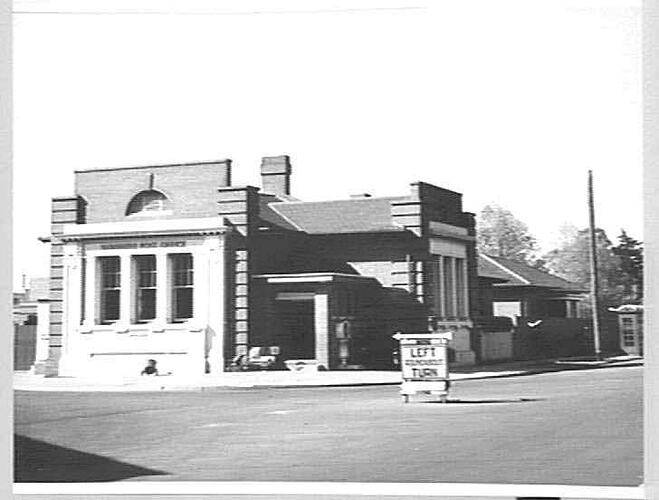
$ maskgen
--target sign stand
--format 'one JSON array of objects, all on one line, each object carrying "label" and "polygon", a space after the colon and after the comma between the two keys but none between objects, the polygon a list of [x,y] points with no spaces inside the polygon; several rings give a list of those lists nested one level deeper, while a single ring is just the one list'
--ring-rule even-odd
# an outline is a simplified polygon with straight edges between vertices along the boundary
[{"label": "sign stand", "polygon": [[431,333],[409,334],[397,333],[392,337],[400,342],[400,363],[402,374],[402,380],[400,393],[404,403],[408,403],[410,396],[419,393],[423,393],[439,395],[440,402],[446,403],[450,384],[449,376],[447,351],[449,342],[453,335],[451,331],[443,333]]}]

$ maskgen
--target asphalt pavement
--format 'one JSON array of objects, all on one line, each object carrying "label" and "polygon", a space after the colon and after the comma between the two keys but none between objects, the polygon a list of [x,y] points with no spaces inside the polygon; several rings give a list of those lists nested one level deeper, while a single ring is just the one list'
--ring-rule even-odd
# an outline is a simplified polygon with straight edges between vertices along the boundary
[{"label": "asphalt pavement", "polygon": [[[201,375],[133,376],[123,376],[105,372],[94,373],[83,377],[46,377],[34,374],[28,371],[14,372],[14,389],[23,391],[86,392],[136,392],[204,390],[222,387],[246,388],[251,387],[318,387],[380,385],[399,385],[401,380],[400,370],[381,371],[355,370],[317,371],[283,371],[270,371],[227,372]],[[515,361],[465,366],[450,366],[450,377],[451,381],[521,376],[559,371],[607,368],[622,366],[641,366],[644,360],[637,356],[617,356],[598,361],[580,359]]]},{"label": "asphalt pavement", "polygon": [[143,480],[172,481],[277,481],[462,482],[636,486],[642,482],[642,367],[627,367],[598,370],[561,371],[519,377],[455,381],[446,405],[420,395],[407,404],[401,403],[396,386],[277,388],[236,388],[214,387],[203,391],[115,392],[15,392],[16,482],[58,482]]}]

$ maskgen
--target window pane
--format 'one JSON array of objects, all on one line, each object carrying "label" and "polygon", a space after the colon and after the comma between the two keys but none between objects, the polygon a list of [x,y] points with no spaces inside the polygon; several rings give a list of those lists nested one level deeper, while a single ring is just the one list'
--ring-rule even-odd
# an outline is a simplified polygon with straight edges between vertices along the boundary
[{"label": "window pane", "polygon": [[192,254],[171,254],[172,272],[172,299],[173,319],[174,321],[193,318],[193,261]]},{"label": "window pane", "polygon": [[152,288],[147,288],[145,289],[139,289],[138,292],[137,302],[138,306],[138,320],[151,320],[156,318],[156,290]]},{"label": "window pane", "polygon": [[136,214],[142,212],[158,212],[166,209],[167,199],[164,194],[154,190],[148,190],[138,193],[130,202],[126,211],[126,215]]},{"label": "window pane", "polygon": [[100,315],[101,322],[115,321],[119,319],[120,309],[120,283],[121,279],[120,266],[120,257],[100,257],[99,264],[101,276],[101,292],[100,296],[101,300]]},{"label": "window pane", "polygon": [[192,318],[193,314],[193,288],[179,288],[174,290],[174,305],[175,309],[174,314],[174,318],[178,320]]},{"label": "window pane", "polygon": [[136,306],[136,315],[137,321],[143,321],[155,319],[156,313],[156,285],[157,281],[156,268],[156,259],[155,255],[145,255],[141,256],[135,256],[137,279],[136,298],[135,302]]},{"label": "window pane", "polygon": [[156,287],[156,260],[155,255],[147,255],[143,256],[135,256],[137,266],[138,282],[138,287]]},{"label": "window pane", "polygon": [[101,296],[102,306],[101,317],[102,321],[115,321],[119,319],[120,305],[120,291],[116,289],[103,290]]}]

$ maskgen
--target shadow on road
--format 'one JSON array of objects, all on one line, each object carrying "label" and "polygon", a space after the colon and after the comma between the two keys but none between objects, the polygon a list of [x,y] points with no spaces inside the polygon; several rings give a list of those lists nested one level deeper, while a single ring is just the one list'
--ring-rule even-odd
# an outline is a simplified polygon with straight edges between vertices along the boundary
[{"label": "shadow on road", "polygon": [[14,434],[14,482],[96,482],[113,481],[142,476],[157,475],[167,475],[166,472],[144,468],[97,455],[55,445],[16,434]]},{"label": "shadow on road", "polygon": [[543,401],[545,398],[516,398],[512,399],[449,399],[443,403],[438,400],[431,400],[419,401],[423,403],[446,404],[490,404],[513,403],[519,403],[530,402]]}]

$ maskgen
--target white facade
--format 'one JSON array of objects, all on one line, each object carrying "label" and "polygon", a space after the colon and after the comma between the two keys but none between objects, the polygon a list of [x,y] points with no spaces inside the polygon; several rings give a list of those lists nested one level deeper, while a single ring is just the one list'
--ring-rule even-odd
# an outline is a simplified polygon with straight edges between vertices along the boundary
[{"label": "white facade", "polygon": [[[63,284],[62,352],[59,364],[59,374],[63,376],[122,376],[139,375],[149,359],[155,359],[160,373],[196,375],[222,371],[224,364],[223,347],[225,315],[225,227],[219,217],[192,219],[145,220],[116,223],[83,224],[66,226],[61,239],[64,243]],[[142,262],[154,264],[145,271]],[[185,262],[187,267],[181,273],[180,262]]]}]

